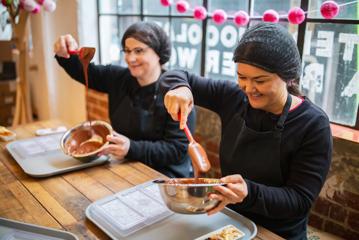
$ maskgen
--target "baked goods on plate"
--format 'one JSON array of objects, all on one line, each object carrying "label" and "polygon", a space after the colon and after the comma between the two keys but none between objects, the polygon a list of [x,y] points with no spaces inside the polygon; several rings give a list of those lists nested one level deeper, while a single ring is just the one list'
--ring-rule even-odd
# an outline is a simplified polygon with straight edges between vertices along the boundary
[{"label": "baked goods on plate", "polygon": [[0,139],[3,141],[10,141],[15,139],[16,135],[17,134],[13,132],[6,128],[7,127],[0,126]]},{"label": "baked goods on plate", "polygon": [[236,227],[232,225],[227,225],[215,231],[214,231],[195,239],[196,240],[237,240],[241,239],[246,235],[241,230]]}]

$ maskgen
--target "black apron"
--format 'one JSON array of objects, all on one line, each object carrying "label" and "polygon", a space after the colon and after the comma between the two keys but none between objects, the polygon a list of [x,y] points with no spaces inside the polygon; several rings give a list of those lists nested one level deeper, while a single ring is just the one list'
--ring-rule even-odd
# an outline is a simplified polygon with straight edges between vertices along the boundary
[{"label": "black apron", "polygon": [[[221,144],[221,168],[223,176],[235,174],[241,174],[244,178],[264,185],[278,187],[283,186],[285,182],[286,176],[287,162],[280,163],[280,151],[282,132],[284,127],[284,123],[288,115],[292,100],[289,93],[283,111],[278,120],[273,130],[260,132],[254,130],[246,126],[245,119],[248,107],[248,102],[243,114],[237,113],[225,128],[224,133],[223,140]],[[257,224],[261,225],[269,229],[282,236],[291,236],[290,239],[306,239],[306,235],[307,217],[284,219],[278,219],[264,216],[242,209],[235,204],[233,205],[228,205],[228,207],[236,211],[249,218]],[[284,238],[289,239],[289,237]]]},{"label": "black apron", "polygon": [[[120,101],[113,115],[117,119],[111,119],[115,130],[119,133],[129,137],[133,140],[138,140],[155,141],[164,139],[165,132],[168,119],[168,114],[163,104],[163,97],[160,93],[159,88],[159,79],[155,84],[155,89],[153,94],[152,103],[146,107],[142,106],[140,96],[136,93],[131,96],[127,94]],[[191,162],[188,155],[186,155],[181,164],[169,164],[161,167],[154,164],[149,166],[171,178],[178,177],[189,177],[193,176]],[[142,159],[134,159],[138,161]],[[149,103],[151,101],[147,99]]]},{"label": "black apron", "polygon": [[[247,113],[248,106],[248,102],[247,100],[244,114],[237,113],[225,128],[221,146],[221,165],[222,175],[225,176],[235,174],[241,174],[243,178],[259,183],[272,186],[281,186],[284,182],[282,174],[280,158],[280,148],[282,131],[284,127],[284,123],[288,115],[292,100],[289,93],[282,113],[273,131],[269,131],[259,132],[247,127],[244,119]],[[239,129],[241,131],[235,131],[235,129]]]},{"label": "black apron", "polygon": [[[159,80],[155,84],[155,90],[153,96],[152,103],[146,109],[141,106],[141,101],[139,96],[135,94],[132,98],[127,94],[124,97],[119,104],[115,113],[114,112],[114,116],[122,116],[117,118],[115,122],[116,122],[115,130],[121,134],[127,136],[131,136],[131,139],[136,140],[157,140],[162,138],[162,124],[165,120],[165,113],[159,113],[159,111],[163,111],[163,106],[161,103],[161,98],[159,95]],[[126,110],[126,112],[122,111]],[[121,111],[123,112],[116,112]]]}]

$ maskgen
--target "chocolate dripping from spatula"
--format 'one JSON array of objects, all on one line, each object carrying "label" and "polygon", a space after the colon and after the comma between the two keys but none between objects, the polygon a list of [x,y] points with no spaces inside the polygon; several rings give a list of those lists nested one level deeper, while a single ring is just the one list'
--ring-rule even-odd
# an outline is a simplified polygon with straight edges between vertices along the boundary
[{"label": "chocolate dripping from spatula", "polygon": [[[87,103],[88,95],[88,90],[89,86],[88,81],[88,67],[95,54],[96,50],[95,48],[91,47],[83,47],[77,50],[68,50],[68,53],[74,55],[78,55],[81,63],[83,67],[83,70],[86,87],[86,101]],[[98,139],[101,139],[101,144],[102,142],[102,138],[98,135],[95,132],[91,125],[92,125],[91,120],[89,113],[88,104],[86,103],[87,120],[89,121],[89,127],[90,135],[91,137],[85,143],[100,142]]]},{"label": "chocolate dripping from spatula", "polygon": [[[91,47],[83,47],[78,50],[68,50],[68,53],[74,55],[78,55],[79,57],[79,59],[83,67],[83,70],[86,87],[86,102],[88,98],[88,67],[95,54],[96,50],[95,48]],[[91,120],[89,114],[88,108],[88,104],[86,104],[87,115],[87,119],[90,123],[91,125]]]}]

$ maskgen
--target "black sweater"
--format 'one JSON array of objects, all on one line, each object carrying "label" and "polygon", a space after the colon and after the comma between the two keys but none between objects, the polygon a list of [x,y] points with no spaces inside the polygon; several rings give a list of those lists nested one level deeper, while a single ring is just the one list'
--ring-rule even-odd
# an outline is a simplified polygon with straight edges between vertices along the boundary
[{"label": "black sweater", "polygon": [[[179,129],[179,124],[172,119],[165,109],[163,102],[163,95],[157,93],[157,99],[153,98],[156,93],[156,83],[141,87],[138,83],[136,79],[132,76],[127,68],[115,65],[95,65],[91,63],[88,68],[89,84],[89,88],[108,94],[109,106],[109,112],[111,123],[115,131],[130,138],[130,148],[126,158],[140,161],[170,177],[188,177],[193,175],[190,159],[187,154],[187,149],[188,141],[183,131]],[[84,84],[83,68],[77,56],[71,56],[70,59],[61,58],[56,56],[58,62],[72,78]],[[130,116],[131,109],[131,105],[135,106],[142,112],[153,114],[150,118],[156,125],[148,126],[147,120],[136,118],[136,116]],[[195,122],[195,114],[192,114],[189,119],[188,124],[193,133]],[[132,103],[128,105],[121,104],[128,96]],[[145,130],[134,129],[134,126],[143,126]],[[125,121],[126,124],[119,124],[120,121]],[[158,81],[161,81],[161,75]]]},{"label": "black sweater", "polygon": [[[304,102],[292,111],[290,111],[285,123],[280,148],[281,173],[284,178],[284,183],[280,188],[255,182],[250,179],[245,179],[248,187],[248,195],[242,203],[229,206],[233,209],[250,218],[259,224],[288,239],[306,239],[306,226],[308,214],[324,183],[331,163],[332,145],[332,137],[328,117],[320,108],[311,103],[308,99],[304,97]],[[226,137],[223,130],[235,114],[243,112],[245,95],[236,83],[228,81],[215,81],[193,75],[183,71],[171,71],[166,73],[165,79],[161,84],[161,91],[165,93],[169,90],[182,86],[188,86],[192,91],[195,104],[209,109],[215,112],[220,116],[222,127],[222,142]],[[279,116],[260,110],[254,109],[249,106],[245,119],[247,126],[257,131],[267,131],[274,128]],[[228,153],[220,151],[220,160]],[[233,132],[239,132],[239,129],[232,129]],[[260,151],[260,145],[257,150]]]}]

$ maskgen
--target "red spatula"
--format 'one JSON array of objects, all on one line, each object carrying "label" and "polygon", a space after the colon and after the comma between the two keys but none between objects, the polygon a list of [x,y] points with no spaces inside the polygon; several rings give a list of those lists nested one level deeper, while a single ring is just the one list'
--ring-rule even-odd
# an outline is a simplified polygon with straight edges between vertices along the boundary
[{"label": "red spatula", "polygon": [[[211,166],[206,153],[204,149],[199,143],[195,141],[187,125],[188,124],[185,124],[184,131],[189,142],[188,149],[188,153],[192,161],[192,165],[193,165],[195,172],[194,170],[195,177],[199,177],[200,174],[208,172],[210,170]],[[178,118],[180,122],[180,113],[178,113]]]}]

